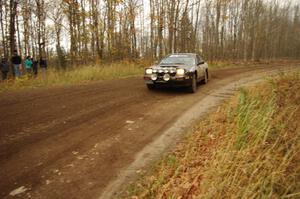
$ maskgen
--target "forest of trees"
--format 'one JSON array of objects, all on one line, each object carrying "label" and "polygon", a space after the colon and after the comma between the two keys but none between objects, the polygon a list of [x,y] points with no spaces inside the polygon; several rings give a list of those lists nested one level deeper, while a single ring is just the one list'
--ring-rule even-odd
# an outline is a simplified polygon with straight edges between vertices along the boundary
[{"label": "forest of trees", "polygon": [[0,56],[9,57],[16,48],[23,57],[30,55],[37,58],[44,56],[51,60],[56,60],[57,66],[66,67],[65,63],[74,64],[90,63],[104,60],[108,61],[143,58],[154,60],[173,52],[198,52],[208,60],[223,60],[227,59],[252,60],[280,58],[300,58],[300,2],[295,1],[279,0],[0,0],[1,4],[0,25]]}]

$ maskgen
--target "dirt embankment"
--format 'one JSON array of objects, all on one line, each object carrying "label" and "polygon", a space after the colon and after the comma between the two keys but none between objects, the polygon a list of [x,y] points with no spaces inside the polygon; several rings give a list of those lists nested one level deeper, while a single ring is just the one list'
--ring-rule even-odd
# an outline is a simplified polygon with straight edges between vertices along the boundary
[{"label": "dirt embankment", "polygon": [[0,101],[0,194],[1,198],[13,198],[14,190],[21,187],[24,192],[18,195],[22,198],[97,198],[103,191],[110,181],[116,178],[121,169],[133,162],[135,155],[147,145],[157,138],[163,130],[167,128],[183,113],[206,96],[225,85],[254,73],[281,67],[275,67],[255,66],[257,67],[221,70],[212,72],[212,78],[209,84],[200,86],[198,92],[194,95],[186,93],[185,90],[177,89],[168,90],[164,89],[150,92],[146,89],[141,78],[133,78],[95,83],[87,85],[37,90],[6,93],[1,94]]}]

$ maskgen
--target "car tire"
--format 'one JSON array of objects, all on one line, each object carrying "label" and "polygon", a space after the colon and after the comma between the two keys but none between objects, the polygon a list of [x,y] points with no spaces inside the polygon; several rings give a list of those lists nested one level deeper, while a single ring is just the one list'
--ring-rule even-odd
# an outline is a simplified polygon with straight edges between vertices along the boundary
[{"label": "car tire", "polygon": [[197,83],[196,76],[194,73],[192,76],[191,84],[188,89],[189,89],[190,94],[191,93],[195,93],[197,90]]},{"label": "car tire", "polygon": [[147,88],[150,90],[151,90],[155,89],[155,85],[153,84],[147,84]]},{"label": "car tire", "polygon": [[204,81],[203,79],[203,84],[207,84],[209,79],[208,74],[208,70],[205,70]]}]

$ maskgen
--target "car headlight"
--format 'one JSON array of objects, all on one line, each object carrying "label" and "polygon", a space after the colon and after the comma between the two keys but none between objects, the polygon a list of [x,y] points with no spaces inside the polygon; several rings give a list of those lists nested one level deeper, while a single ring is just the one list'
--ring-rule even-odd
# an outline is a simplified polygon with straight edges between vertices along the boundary
[{"label": "car headlight", "polygon": [[170,79],[170,75],[169,74],[165,74],[163,77],[164,81],[169,81]]},{"label": "car headlight", "polygon": [[145,73],[148,75],[152,74],[153,72],[154,71],[150,68],[146,69]]},{"label": "car headlight", "polygon": [[176,75],[180,75],[181,76],[185,74],[185,70],[183,69],[177,69],[176,74]]},{"label": "car headlight", "polygon": [[151,76],[151,80],[156,81],[158,78],[157,74],[152,74]]}]

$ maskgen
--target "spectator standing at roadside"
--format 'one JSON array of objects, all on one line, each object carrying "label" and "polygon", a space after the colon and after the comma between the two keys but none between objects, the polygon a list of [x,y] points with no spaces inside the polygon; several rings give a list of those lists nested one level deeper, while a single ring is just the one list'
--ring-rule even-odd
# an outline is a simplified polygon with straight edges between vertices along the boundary
[{"label": "spectator standing at roadside", "polygon": [[24,63],[27,75],[30,77],[32,76],[32,66],[33,64],[31,60],[30,56],[27,56],[25,62]]},{"label": "spectator standing at roadside", "polygon": [[32,58],[31,59],[31,60],[33,64],[32,66],[34,77],[36,77],[38,73],[38,61]]},{"label": "spectator standing at roadside", "polygon": [[45,58],[41,57],[40,60],[39,64],[42,71],[42,74],[44,80],[46,77],[47,66],[47,62]]},{"label": "spectator standing at roadside", "polygon": [[20,54],[19,56],[17,52],[15,49],[14,54],[11,59],[12,65],[13,63],[15,77],[19,78],[20,76],[21,78],[21,66],[22,60],[20,56]]},{"label": "spectator standing at roadside", "polygon": [[7,62],[6,58],[2,58],[0,65],[0,67],[2,74],[2,80],[6,80],[7,79],[7,75],[9,71],[9,66]]}]

